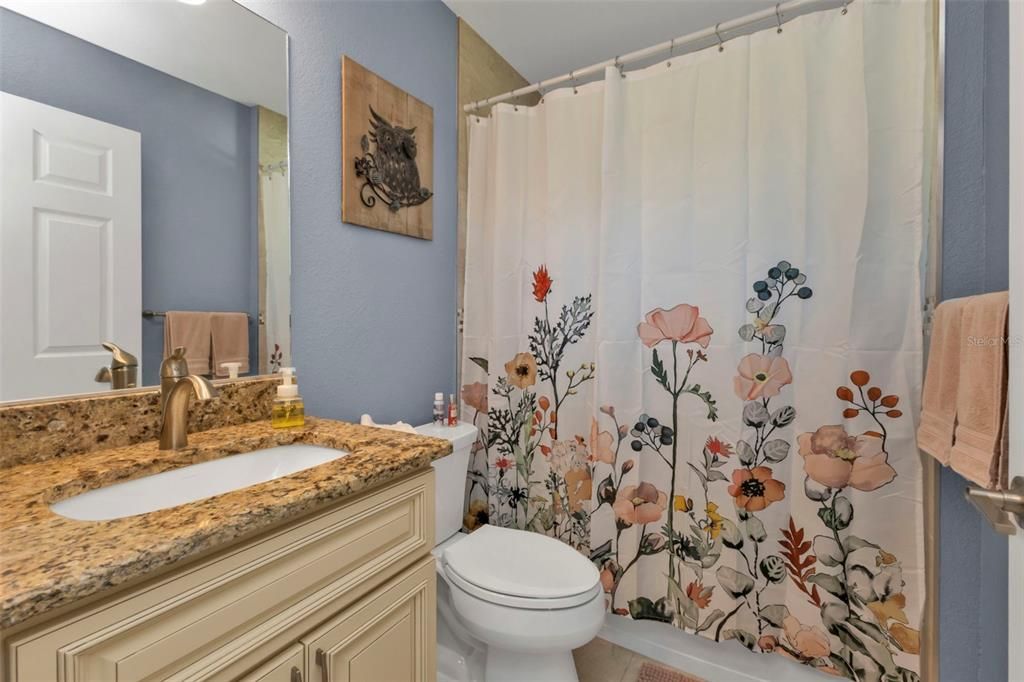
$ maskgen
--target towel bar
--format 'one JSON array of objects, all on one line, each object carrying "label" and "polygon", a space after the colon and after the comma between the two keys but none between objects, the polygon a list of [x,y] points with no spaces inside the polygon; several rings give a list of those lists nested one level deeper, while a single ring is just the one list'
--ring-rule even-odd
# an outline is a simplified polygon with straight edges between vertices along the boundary
[{"label": "towel bar", "polygon": [[1015,521],[1017,526],[1024,528],[1024,476],[1015,476],[1008,491],[993,491],[969,485],[965,490],[965,498],[975,506],[985,517],[997,532],[1006,535],[1012,535],[1016,533]]},{"label": "towel bar", "polygon": [[[166,317],[167,313],[164,311],[156,311],[148,309],[144,309],[141,314],[143,318],[147,318]],[[260,313],[257,318],[257,323],[261,325],[265,324],[263,313]],[[252,322],[252,316],[246,313],[247,318]]]}]

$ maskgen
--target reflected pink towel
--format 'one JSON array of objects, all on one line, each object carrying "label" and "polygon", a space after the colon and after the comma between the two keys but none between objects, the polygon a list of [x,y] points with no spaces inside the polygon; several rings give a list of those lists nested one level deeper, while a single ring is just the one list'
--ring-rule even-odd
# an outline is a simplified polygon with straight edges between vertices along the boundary
[{"label": "reflected pink towel", "polygon": [[209,312],[185,311],[167,311],[164,329],[164,358],[168,357],[176,346],[184,346],[186,350],[185,356],[190,374],[210,375],[211,331],[211,317]]},{"label": "reflected pink towel", "polygon": [[957,398],[960,376],[960,363],[963,341],[961,333],[962,313],[968,298],[945,300],[936,308],[932,328],[926,374],[923,387],[921,419],[917,434],[918,447],[944,465],[948,465],[955,432]]},{"label": "reflected pink towel", "polygon": [[962,332],[963,344],[960,363],[960,385],[957,402],[957,425],[950,460],[950,467],[973,482],[990,489],[1006,488],[1007,367],[1007,350],[1008,292],[1000,292],[970,298],[963,311]]},{"label": "reflected pink towel", "polygon": [[221,364],[235,362],[240,363],[239,374],[246,374],[250,371],[249,362],[249,341],[248,318],[247,314],[243,312],[215,312],[211,314],[212,351],[213,365],[216,376],[225,378],[230,373],[226,370]]}]

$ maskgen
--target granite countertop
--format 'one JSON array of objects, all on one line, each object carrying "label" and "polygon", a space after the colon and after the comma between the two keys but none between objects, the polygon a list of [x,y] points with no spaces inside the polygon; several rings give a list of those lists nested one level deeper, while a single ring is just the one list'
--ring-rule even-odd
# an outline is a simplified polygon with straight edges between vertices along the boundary
[{"label": "granite countertop", "polygon": [[[140,578],[150,572],[232,542],[419,469],[451,452],[450,441],[323,419],[307,418],[305,427],[274,429],[265,420],[189,434],[189,447],[179,451],[160,451],[156,440],[8,468],[0,475],[0,626],[5,628],[101,591]],[[181,506],[111,521],[83,522],[60,517],[48,508],[51,503],[103,486],[226,456],[290,443],[306,443],[347,450],[350,454],[337,460],[278,479]]]}]

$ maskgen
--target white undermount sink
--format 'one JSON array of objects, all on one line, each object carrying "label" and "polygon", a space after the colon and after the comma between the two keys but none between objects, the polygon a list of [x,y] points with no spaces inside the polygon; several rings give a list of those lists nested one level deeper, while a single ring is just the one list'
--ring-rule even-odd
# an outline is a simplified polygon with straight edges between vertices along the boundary
[{"label": "white undermount sink", "polygon": [[127,517],[182,505],[286,476],[346,456],[346,451],[313,445],[291,444],[216,459],[92,490],[50,505],[54,512],[67,518],[83,521],[101,521]]}]

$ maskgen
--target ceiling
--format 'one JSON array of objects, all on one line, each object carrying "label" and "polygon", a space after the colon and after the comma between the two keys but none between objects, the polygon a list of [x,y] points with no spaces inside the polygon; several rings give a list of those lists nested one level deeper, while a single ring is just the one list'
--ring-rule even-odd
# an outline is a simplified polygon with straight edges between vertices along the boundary
[{"label": "ceiling", "polygon": [[288,112],[287,33],[231,0],[211,0],[199,6],[165,0],[160,2],[113,0],[0,0],[0,5],[116,53],[246,105],[262,105],[283,114]]},{"label": "ceiling", "polygon": [[536,82],[662,42],[776,5],[775,0],[444,0],[451,10],[462,18],[530,82]]}]

